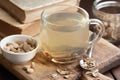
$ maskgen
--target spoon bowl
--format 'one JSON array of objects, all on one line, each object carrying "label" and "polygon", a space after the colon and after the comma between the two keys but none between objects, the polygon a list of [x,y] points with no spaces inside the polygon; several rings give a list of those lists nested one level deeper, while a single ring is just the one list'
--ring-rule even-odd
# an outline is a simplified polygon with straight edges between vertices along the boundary
[{"label": "spoon bowl", "polygon": [[84,69],[89,70],[93,70],[96,66],[96,61],[92,58],[86,58],[81,60],[80,61],[80,66]]}]

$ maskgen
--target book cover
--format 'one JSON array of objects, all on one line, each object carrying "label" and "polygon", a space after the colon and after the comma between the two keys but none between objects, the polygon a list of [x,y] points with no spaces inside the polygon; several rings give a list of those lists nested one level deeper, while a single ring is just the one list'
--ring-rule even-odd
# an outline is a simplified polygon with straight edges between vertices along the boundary
[{"label": "book cover", "polygon": [[4,9],[11,15],[20,22],[23,23],[27,23],[40,19],[40,15],[43,10],[48,7],[53,6],[57,4],[70,4],[74,5],[79,4],[79,0],[21,0],[23,1],[19,0],[0,0],[0,6]]}]

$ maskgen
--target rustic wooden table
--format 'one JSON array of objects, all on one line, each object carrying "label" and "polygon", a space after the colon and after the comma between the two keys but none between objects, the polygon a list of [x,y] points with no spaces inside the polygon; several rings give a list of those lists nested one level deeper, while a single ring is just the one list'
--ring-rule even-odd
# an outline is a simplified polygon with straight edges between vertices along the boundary
[{"label": "rustic wooden table", "polygon": [[[0,80],[20,80],[17,78],[7,70],[1,65],[0,66]],[[106,75],[114,79],[115,80],[120,80],[120,66],[118,66],[104,73]],[[93,0],[82,0],[81,3],[81,7],[82,7],[88,11],[90,15],[90,17],[92,17],[91,8],[91,7]]]},{"label": "rustic wooden table", "polygon": [[[120,65],[104,73],[106,75],[114,79],[115,80],[120,80]],[[86,10],[87,10],[91,18],[93,17],[92,10],[92,4],[94,0],[81,0],[80,6],[84,8]]]},{"label": "rustic wooden table", "polygon": [[[69,64],[64,65],[56,64],[55,64],[48,60],[39,52],[38,52],[34,59],[33,59],[27,63],[19,65],[17,65],[13,64],[8,61],[1,55],[0,56],[0,64],[2,65],[8,70],[16,76],[21,80],[81,80],[80,77],[81,79],[80,75],[82,74],[83,70],[79,65],[79,60],[76,61],[76,62]],[[96,45],[94,48],[93,53],[94,54],[93,57],[96,61],[97,63],[96,69],[97,67],[102,73],[107,71],[117,66],[118,66],[118,65],[120,61],[120,49],[117,47],[113,45],[107,41],[103,39],[101,39]],[[30,74],[26,73],[23,69],[23,67],[29,64],[29,65],[33,62],[34,62],[36,67],[33,69],[35,70],[34,73]],[[57,71],[58,69],[63,70],[65,69],[66,70],[70,71],[71,75],[70,74],[68,79],[66,79],[64,77],[64,75],[59,74]],[[57,78],[52,77],[53,74],[57,74],[58,75]],[[38,41],[39,36],[38,38],[39,35],[35,36],[37,37],[33,37],[36,38]],[[7,77],[7,78],[11,76],[12,75],[8,76]],[[105,80],[108,80],[106,79],[102,78]],[[5,70],[2,71],[6,72]],[[113,55],[114,53],[114,57]],[[13,76],[12,78],[14,78]]]}]

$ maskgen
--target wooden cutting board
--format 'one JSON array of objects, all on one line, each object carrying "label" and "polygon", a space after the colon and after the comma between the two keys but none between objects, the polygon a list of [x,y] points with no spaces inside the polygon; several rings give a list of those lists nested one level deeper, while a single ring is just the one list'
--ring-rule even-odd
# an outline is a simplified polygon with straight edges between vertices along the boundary
[{"label": "wooden cutting board", "polygon": [[[37,53],[36,57],[31,61],[25,64],[17,65],[15,65],[9,62],[1,55],[0,56],[0,64],[4,66],[6,68],[12,73],[16,76],[21,80],[77,80],[78,79],[80,75],[82,70],[80,66],[79,65],[79,61],[75,62],[71,64],[62,65],[53,63],[44,58],[44,57],[41,53]],[[97,68],[102,72],[104,72],[120,64],[120,49],[106,41],[107,40],[101,39],[96,45],[93,52],[93,56],[95,60],[96,60],[98,65]],[[35,71],[31,74],[26,73],[23,69],[23,66],[30,64],[32,63],[30,62],[35,62],[35,69],[34,69]],[[56,70],[59,68],[60,69],[65,69],[69,70],[72,75],[68,79],[64,79],[64,76],[60,74],[58,74]],[[57,77],[52,77],[53,74],[57,74]]]}]

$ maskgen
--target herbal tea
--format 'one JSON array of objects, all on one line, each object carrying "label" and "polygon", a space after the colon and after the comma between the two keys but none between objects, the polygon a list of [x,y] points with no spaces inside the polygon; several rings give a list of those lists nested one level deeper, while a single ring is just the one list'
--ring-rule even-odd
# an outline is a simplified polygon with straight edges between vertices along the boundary
[{"label": "herbal tea", "polygon": [[[51,8],[46,8],[46,9],[42,11],[41,17],[42,27],[40,31],[40,47],[42,52],[46,57],[47,58],[56,63],[58,63],[62,64],[74,62],[74,61],[82,59],[85,53],[87,58],[88,54],[86,54],[87,50],[91,47],[91,45],[98,41],[102,36],[104,31],[104,26],[102,22],[100,20],[96,19],[89,19],[89,15],[84,9],[77,6],[67,5],[55,5],[54,7],[58,8],[56,9],[58,10],[54,11],[54,8],[50,7]],[[89,26],[92,25],[96,25],[93,27],[97,27],[98,31],[95,31],[96,35],[94,39],[91,40],[89,39],[91,35],[89,35]],[[78,10],[76,11],[71,11],[70,9],[75,10]],[[67,7],[71,8],[69,9],[64,9]]]},{"label": "herbal tea", "polygon": [[89,30],[88,23],[89,25],[89,22],[85,20],[85,16],[81,15],[83,14],[73,13],[69,13],[65,12],[67,13],[59,13],[53,14],[47,17],[45,22],[44,23],[42,30],[40,34],[40,38],[41,46],[42,49],[44,54],[47,56],[51,57],[52,58],[63,57],[67,57],[71,56],[73,57],[82,53],[83,53],[84,49],[88,46]]}]

